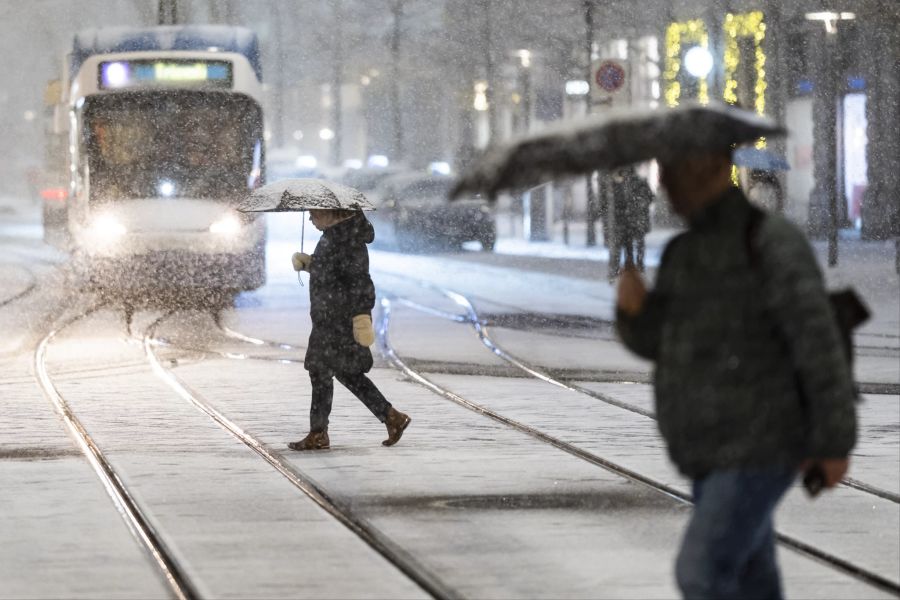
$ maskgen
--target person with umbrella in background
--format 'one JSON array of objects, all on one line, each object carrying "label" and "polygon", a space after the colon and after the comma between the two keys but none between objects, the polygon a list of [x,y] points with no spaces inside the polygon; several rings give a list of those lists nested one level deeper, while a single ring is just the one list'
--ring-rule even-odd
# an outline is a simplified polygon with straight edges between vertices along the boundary
[{"label": "person with umbrella in background", "polygon": [[855,393],[842,336],[810,244],[796,226],[780,216],[755,209],[731,180],[733,146],[785,133],[771,120],[730,106],[687,104],[672,109],[624,112],[587,119],[488,150],[479,167],[460,176],[454,193],[480,189],[492,197],[501,189],[530,186],[547,179],[620,167],[656,158],[661,166],[661,182],[675,211],[689,222],[688,230],[671,240],[664,251],[654,288],[649,291],[636,269],[626,268],[620,277],[617,298],[617,328],[626,347],[655,363],[654,380],[657,423],[676,467],[692,480],[694,509],[676,561],[676,579],[685,598],[782,598],[772,514],[800,471],[810,493],[837,485],[848,469],[848,456],[856,441]]},{"label": "person with umbrella in background", "polygon": [[753,147],[738,148],[733,154],[733,161],[736,166],[747,170],[746,179],[747,198],[755,205],[764,210],[782,212],[784,207],[784,193],[776,171],[786,171],[790,169],[789,165],[784,158],[766,149],[761,149]]},{"label": "person with umbrella in background", "polygon": [[304,365],[309,373],[312,389],[309,432],[303,439],[288,444],[290,449],[301,451],[329,449],[328,427],[333,397],[333,378],[337,380],[356,396],[386,426],[388,437],[381,443],[390,447],[398,442],[411,421],[409,416],[395,409],[366,375],[374,364],[370,347],[375,341],[371,312],[375,303],[375,289],[369,273],[368,244],[374,240],[374,229],[361,210],[373,207],[357,190],[329,182],[306,179],[287,179],[263,187],[253,193],[241,210],[274,212],[296,210],[309,210],[311,223],[323,233],[312,255],[300,251],[291,255],[294,271],[308,271],[310,276],[310,312],[312,324]]}]

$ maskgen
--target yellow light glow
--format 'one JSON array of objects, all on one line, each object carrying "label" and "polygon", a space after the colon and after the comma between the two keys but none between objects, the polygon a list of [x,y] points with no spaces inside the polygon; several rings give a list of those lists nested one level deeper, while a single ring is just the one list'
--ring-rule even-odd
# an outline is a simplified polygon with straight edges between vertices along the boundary
[{"label": "yellow light glow", "polygon": [[[764,15],[762,11],[753,11],[748,13],[738,14],[727,13],[723,28],[725,36],[725,45],[723,61],[725,70],[725,87],[723,93],[723,98],[727,103],[734,104],[738,102],[737,90],[738,84],[736,76],[740,63],[740,57],[739,38],[752,38],[754,49],[755,82],[753,89],[753,109],[760,115],[765,115],[767,83],[765,66],[767,58],[763,45],[766,33],[766,25],[764,21]],[[755,147],[762,149],[766,147],[766,138],[761,138],[756,142]]]},{"label": "yellow light glow", "polygon": [[764,15],[762,11],[753,11],[745,14],[727,14],[723,28],[725,35],[725,45],[723,62],[725,69],[725,87],[723,95],[725,101],[732,104],[738,103],[737,90],[738,83],[736,75],[740,62],[739,38],[751,38],[754,46],[755,78],[753,107],[758,114],[765,114],[767,84],[765,67],[767,58],[763,47],[766,31],[766,25],[764,21]]},{"label": "yellow light glow", "polygon": [[[663,77],[665,82],[664,97],[667,105],[673,107],[678,105],[682,91],[681,86],[677,79],[682,66],[682,50],[685,45],[698,46],[708,50],[709,40],[708,32],[705,23],[701,18],[682,22],[674,22],[669,25],[666,32],[665,41],[666,53]],[[705,105],[709,100],[707,79],[702,77],[699,81],[698,100]]]}]

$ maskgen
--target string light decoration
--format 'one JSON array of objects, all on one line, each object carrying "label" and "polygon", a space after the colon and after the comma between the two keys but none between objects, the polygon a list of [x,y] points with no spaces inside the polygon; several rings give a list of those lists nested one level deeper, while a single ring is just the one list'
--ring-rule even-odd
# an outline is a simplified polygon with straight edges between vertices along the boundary
[{"label": "string light decoration", "polygon": [[[749,38],[753,40],[755,77],[753,107],[758,114],[764,115],[766,107],[766,91],[768,86],[766,76],[766,64],[767,58],[763,46],[766,33],[766,26],[763,11],[753,11],[748,13],[738,14],[727,13],[725,18],[723,29],[725,36],[725,44],[723,60],[725,81],[723,97],[728,104],[736,104],[738,100],[737,93],[738,83],[736,76],[741,60],[741,54],[739,44],[740,38]],[[764,148],[766,144],[765,138],[761,138],[755,145],[759,148]]]},{"label": "string light decoration", "polygon": [[[682,91],[678,76],[682,66],[682,49],[684,45],[698,46],[708,50],[709,36],[705,23],[701,18],[682,22],[674,22],[669,25],[666,31],[665,42],[666,49],[665,68],[663,75],[665,82],[664,98],[668,106],[673,107],[678,105]],[[709,100],[708,85],[707,78],[699,78],[698,100],[705,105]]]}]

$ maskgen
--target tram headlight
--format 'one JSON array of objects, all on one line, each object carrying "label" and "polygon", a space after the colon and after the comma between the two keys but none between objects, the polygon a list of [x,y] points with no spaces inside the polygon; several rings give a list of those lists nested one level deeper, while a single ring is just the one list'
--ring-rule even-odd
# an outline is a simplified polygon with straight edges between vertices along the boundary
[{"label": "tram headlight", "polygon": [[231,236],[236,235],[241,229],[241,224],[236,215],[228,214],[216,221],[209,227],[209,232],[220,235]]},{"label": "tram headlight", "polygon": [[107,214],[102,214],[94,218],[91,223],[90,230],[94,237],[99,240],[108,241],[116,239],[127,233],[127,229],[118,219],[111,215]]},{"label": "tram headlight", "polygon": [[175,185],[172,181],[166,180],[161,180],[158,185],[158,191],[160,196],[168,198],[173,196],[176,190]]}]

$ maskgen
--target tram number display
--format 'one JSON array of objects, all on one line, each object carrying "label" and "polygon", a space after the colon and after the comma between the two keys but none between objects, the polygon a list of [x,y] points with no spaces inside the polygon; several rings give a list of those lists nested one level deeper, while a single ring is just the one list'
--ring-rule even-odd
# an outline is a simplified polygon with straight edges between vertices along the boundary
[{"label": "tram number display", "polygon": [[101,62],[98,71],[98,80],[100,89],[116,89],[140,87],[188,87],[192,86],[205,87],[231,88],[233,79],[232,63],[220,60],[214,61],[183,59],[138,59]]}]

